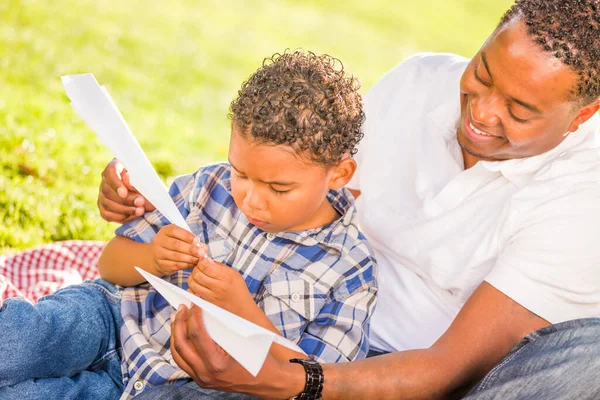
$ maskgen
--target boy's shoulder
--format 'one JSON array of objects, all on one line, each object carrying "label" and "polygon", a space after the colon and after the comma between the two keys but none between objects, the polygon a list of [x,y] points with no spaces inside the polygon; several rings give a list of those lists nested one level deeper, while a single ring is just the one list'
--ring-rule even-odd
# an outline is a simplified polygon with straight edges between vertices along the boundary
[{"label": "boy's shoulder", "polygon": [[335,221],[319,229],[301,232],[285,232],[279,235],[296,241],[300,246],[295,250],[296,254],[288,259],[284,266],[290,269],[296,270],[300,278],[314,286],[316,291],[325,293],[331,290],[344,292],[337,295],[344,297],[367,287],[376,287],[376,270],[377,266],[373,250],[358,224],[358,218],[353,195],[344,187],[338,191],[330,191],[327,196],[328,200],[341,216]]}]

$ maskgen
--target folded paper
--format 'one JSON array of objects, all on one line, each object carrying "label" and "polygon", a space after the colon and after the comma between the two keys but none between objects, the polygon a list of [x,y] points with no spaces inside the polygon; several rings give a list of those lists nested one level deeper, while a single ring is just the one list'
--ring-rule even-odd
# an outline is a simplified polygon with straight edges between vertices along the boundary
[{"label": "folded paper", "polygon": [[300,353],[304,353],[302,349],[292,342],[272,332],[196,296],[149,273],[139,268],[134,268],[176,309],[182,304],[188,307],[194,304],[203,309],[203,321],[206,329],[212,339],[254,376],[258,374],[267,356],[272,343],[276,343]]},{"label": "folded paper", "polygon": [[190,228],[172,200],[165,185],[155,171],[106,89],[100,86],[92,74],[66,75],[61,78],[73,108],[77,113],[129,172],[132,185],[149,201],[172,223],[191,232]]}]

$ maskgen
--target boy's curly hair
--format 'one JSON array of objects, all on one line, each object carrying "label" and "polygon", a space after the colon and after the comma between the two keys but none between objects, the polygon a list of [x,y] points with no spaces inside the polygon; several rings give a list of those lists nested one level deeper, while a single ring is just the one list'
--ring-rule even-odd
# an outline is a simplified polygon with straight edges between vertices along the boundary
[{"label": "boy's curly hair", "polygon": [[365,118],[362,108],[362,99],[358,91],[360,86],[358,80],[351,76],[347,76],[340,61],[327,55],[318,56],[312,53],[299,51],[278,53],[264,60],[262,66],[242,86],[238,93],[238,97],[231,103],[229,117],[242,133],[264,143],[289,146],[302,156],[306,156],[310,161],[329,167],[340,161],[345,154],[353,155],[357,152],[356,146],[363,136],[362,127]]},{"label": "boy's curly hair", "polygon": [[567,65],[579,75],[579,82],[572,94],[585,105],[600,99],[600,0],[517,0],[501,19],[499,28],[515,18],[521,18],[526,25],[529,36],[544,50]]}]

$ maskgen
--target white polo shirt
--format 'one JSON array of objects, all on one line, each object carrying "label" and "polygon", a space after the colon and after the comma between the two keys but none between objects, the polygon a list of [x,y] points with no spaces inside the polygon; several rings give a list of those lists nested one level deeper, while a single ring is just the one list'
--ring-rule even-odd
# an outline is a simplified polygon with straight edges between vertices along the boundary
[{"label": "white polo shirt", "polygon": [[357,153],[358,170],[349,187],[363,192],[357,202],[361,226],[375,250],[379,266],[379,300],[371,325],[371,349],[389,351],[429,347],[443,334],[473,291],[485,280],[526,308],[552,323],[587,317],[600,317],[600,158],[597,144],[599,117],[595,116],[551,151],[535,157],[497,162],[481,162],[464,171],[462,155],[456,137],[456,127],[460,115],[459,80],[469,60],[450,54],[418,54],[403,62],[380,80],[365,96],[365,135]]}]

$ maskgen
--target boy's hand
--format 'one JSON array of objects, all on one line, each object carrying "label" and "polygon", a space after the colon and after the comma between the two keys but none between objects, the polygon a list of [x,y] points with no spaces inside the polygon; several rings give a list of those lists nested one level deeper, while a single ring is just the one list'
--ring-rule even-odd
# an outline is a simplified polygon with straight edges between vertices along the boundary
[{"label": "boy's hand", "polygon": [[206,247],[200,244],[198,238],[193,234],[173,224],[162,227],[152,241],[153,264],[156,271],[156,276],[161,276],[170,275],[180,270],[194,267],[199,259],[203,258],[207,251]]},{"label": "boy's hand", "polygon": [[202,258],[198,262],[192,273],[188,279],[189,289],[197,296],[237,315],[244,317],[245,312],[251,307],[256,305],[249,291],[242,275],[236,270],[209,258]]}]

